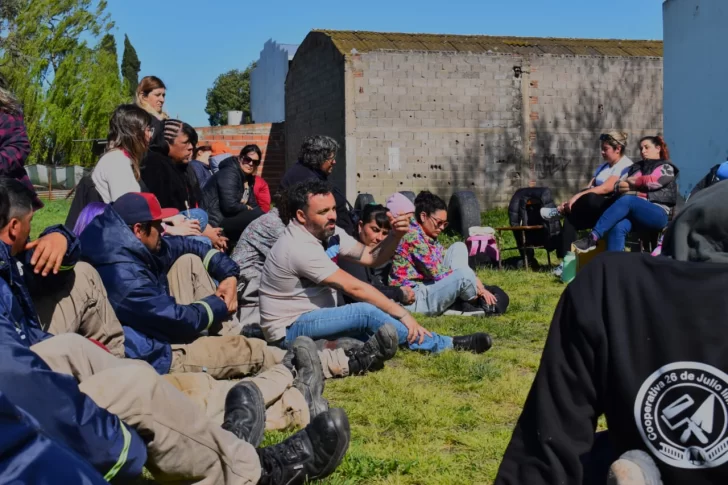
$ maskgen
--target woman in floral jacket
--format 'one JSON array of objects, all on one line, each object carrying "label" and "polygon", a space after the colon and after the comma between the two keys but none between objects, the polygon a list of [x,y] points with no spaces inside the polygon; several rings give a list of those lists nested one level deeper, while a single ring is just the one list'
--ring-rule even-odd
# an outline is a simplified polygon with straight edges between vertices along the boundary
[{"label": "woman in floral jacket", "polygon": [[447,206],[442,199],[427,191],[423,191],[417,196],[408,234],[401,240],[394,257],[389,281],[389,285],[411,287],[415,293],[415,302],[405,307],[411,312],[420,313],[430,316],[444,314],[479,316],[505,313],[509,302],[508,296],[500,287],[483,285],[468,264],[468,254],[466,246],[460,242],[454,244],[447,250],[437,241],[437,237],[447,226]]}]

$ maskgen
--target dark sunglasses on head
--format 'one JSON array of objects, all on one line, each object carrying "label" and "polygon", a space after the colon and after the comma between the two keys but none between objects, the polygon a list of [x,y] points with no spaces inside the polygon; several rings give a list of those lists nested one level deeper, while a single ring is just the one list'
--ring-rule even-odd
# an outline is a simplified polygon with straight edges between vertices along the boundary
[{"label": "dark sunglasses on head", "polygon": [[257,166],[260,164],[260,160],[255,160],[247,156],[243,156],[241,159],[244,164],[247,164]]},{"label": "dark sunglasses on head", "polygon": [[611,135],[607,134],[601,134],[599,138],[600,141],[612,141],[613,139]]}]

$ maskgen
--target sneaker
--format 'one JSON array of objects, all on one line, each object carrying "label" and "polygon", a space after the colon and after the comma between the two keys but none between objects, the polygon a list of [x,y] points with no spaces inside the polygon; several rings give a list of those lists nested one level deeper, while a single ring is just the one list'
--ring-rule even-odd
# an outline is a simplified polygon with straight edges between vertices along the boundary
[{"label": "sneaker", "polygon": [[481,317],[485,316],[486,312],[484,308],[475,305],[467,301],[457,300],[450,308],[443,313],[443,315],[448,316],[466,316]]},{"label": "sneaker", "polygon": [[492,347],[492,338],[486,333],[475,333],[470,335],[453,337],[453,346],[455,350],[469,351],[478,354],[484,353]]},{"label": "sneaker", "polygon": [[613,463],[610,467],[607,481],[607,485],[662,485],[661,475],[658,468],[649,454],[640,450],[632,450],[621,455],[619,459]]},{"label": "sneaker", "polygon": [[560,218],[561,214],[557,208],[544,207],[540,209],[540,214],[543,220],[547,221]]},{"label": "sneaker", "polygon": [[293,382],[293,386],[301,392],[309,405],[310,415],[311,419],[329,409],[328,401],[322,397],[324,386],[324,380],[323,369],[316,345],[310,337],[300,336],[294,342],[292,348],[294,356],[294,362],[296,370],[296,376]]},{"label": "sneaker", "polygon": [[265,402],[261,391],[255,384],[249,381],[241,381],[232,388],[228,393],[225,401],[224,420],[222,428],[233,433],[236,437],[249,443],[255,447],[259,446],[263,438],[265,427]]},{"label": "sneaker", "polygon": [[381,370],[384,366],[384,362],[394,357],[399,345],[399,340],[396,329],[392,324],[385,324],[361,347],[347,352],[349,359],[349,375],[354,375],[363,374],[371,370]]},{"label": "sneaker", "polygon": [[304,430],[298,432],[279,444],[259,449],[257,451],[261,466],[261,477],[257,484],[264,485],[277,485],[281,484],[294,485],[303,484],[330,475],[341,462],[349,446],[350,436],[349,422],[343,409],[335,408],[317,416]]},{"label": "sneaker", "polygon": [[581,253],[586,253],[591,251],[595,249],[597,245],[597,241],[590,235],[586,237],[581,239],[580,239],[573,243],[576,252]]},{"label": "sneaker", "polygon": [[564,266],[562,262],[552,270],[552,275],[558,278],[561,278],[563,271]]}]

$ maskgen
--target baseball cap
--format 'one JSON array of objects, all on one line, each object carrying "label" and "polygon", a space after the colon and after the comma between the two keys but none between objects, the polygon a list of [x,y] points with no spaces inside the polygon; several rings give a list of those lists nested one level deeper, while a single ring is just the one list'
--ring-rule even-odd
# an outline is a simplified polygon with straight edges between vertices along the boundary
[{"label": "baseball cap", "polygon": [[216,141],[211,143],[212,155],[212,156],[216,156],[222,154],[231,153],[231,151],[227,144],[223,143],[225,142],[220,142]]},{"label": "baseball cap", "polygon": [[177,209],[169,208],[162,209],[158,200],[152,193],[143,193],[131,192],[125,194],[120,197],[112,204],[112,208],[119,214],[126,224],[130,226],[139,223],[162,220],[180,213]]},{"label": "baseball cap", "polygon": [[386,201],[386,206],[390,211],[394,217],[398,217],[404,214],[415,212],[415,207],[413,203],[404,195],[398,192],[391,195]]}]

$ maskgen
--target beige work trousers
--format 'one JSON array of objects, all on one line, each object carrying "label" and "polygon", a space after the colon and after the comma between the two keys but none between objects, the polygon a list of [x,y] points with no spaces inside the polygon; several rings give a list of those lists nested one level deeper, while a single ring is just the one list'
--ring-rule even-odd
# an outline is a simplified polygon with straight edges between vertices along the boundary
[{"label": "beige work trousers", "polygon": [[144,437],[148,448],[147,468],[161,481],[183,481],[205,485],[225,484],[230,485],[257,484],[261,474],[260,461],[254,448],[223,429],[206,416],[204,412],[146,363],[127,359],[118,359],[81,336],[74,334],[65,334],[51,338],[33,346],[33,350],[56,372],[73,376],[79,383],[80,390],[91,398],[96,404],[114,414]]},{"label": "beige work trousers", "polygon": [[[275,347],[268,346],[264,341],[256,339],[247,339],[239,335],[242,329],[241,325],[234,319],[228,319],[223,324],[221,335],[228,339],[225,345],[218,344],[220,337],[200,338],[191,344],[173,345],[173,360],[170,373],[206,371],[216,378],[234,377],[236,369],[241,369],[245,360],[237,356],[241,348],[249,347],[253,364],[257,363],[265,368],[268,362],[280,363],[286,351]],[[168,280],[171,294],[179,304],[186,305],[214,294],[216,290],[216,285],[208,273],[201,259],[197,256],[188,254],[179,258],[168,272]],[[319,352],[325,378],[344,377],[349,375],[348,358],[342,349],[331,350],[327,349]],[[265,351],[260,348],[265,345]]]}]

